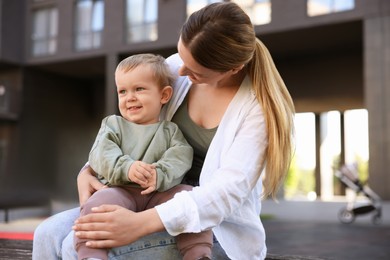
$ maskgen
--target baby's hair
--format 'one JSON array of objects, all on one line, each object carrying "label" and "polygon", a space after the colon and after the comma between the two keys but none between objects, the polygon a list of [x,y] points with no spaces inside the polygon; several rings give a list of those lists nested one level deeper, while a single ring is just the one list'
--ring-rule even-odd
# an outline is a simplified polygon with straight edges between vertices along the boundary
[{"label": "baby's hair", "polygon": [[157,81],[160,87],[169,86],[173,85],[175,79],[163,57],[155,54],[146,53],[144,54],[138,54],[130,56],[122,60],[117,66],[116,71],[121,70],[119,71],[127,72],[141,65],[148,65],[153,71]]}]

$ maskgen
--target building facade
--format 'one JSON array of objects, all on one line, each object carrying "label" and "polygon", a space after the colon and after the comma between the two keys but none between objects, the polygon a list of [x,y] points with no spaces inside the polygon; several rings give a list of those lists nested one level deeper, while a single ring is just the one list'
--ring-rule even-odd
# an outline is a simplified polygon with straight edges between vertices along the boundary
[{"label": "building facade", "polygon": [[[114,73],[117,63],[128,55],[144,52],[158,53],[166,57],[175,52],[180,28],[191,10],[201,4],[216,1],[150,0],[0,0],[0,190],[48,191],[53,199],[77,200],[76,180],[79,169],[84,165],[102,118],[107,114],[117,113],[117,100],[114,79]],[[354,0],[353,6],[338,10],[334,0],[327,2],[335,7],[324,11],[311,9],[316,0],[282,0],[254,1],[235,1],[244,5],[254,22],[257,35],[268,47],[283,78],[294,100],[297,112],[311,112],[318,113],[331,110],[344,111],[348,109],[367,108],[369,115],[369,162],[370,186],[384,199],[390,199],[390,174],[386,163],[390,161],[390,66],[390,2],[386,0]],[[316,165],[317,189],[320,194],[320,159]],[[320,137],[320,126],[316,132]]]}]

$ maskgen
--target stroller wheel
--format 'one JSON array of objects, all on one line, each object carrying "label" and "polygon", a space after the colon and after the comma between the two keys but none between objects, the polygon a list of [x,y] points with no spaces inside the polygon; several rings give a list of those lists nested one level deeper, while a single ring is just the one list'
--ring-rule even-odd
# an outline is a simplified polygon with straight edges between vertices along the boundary
[{"label": "stroller wheel", "polygon": [[381,224],[382,220],[380,215],[376,214],[372,217],[372,222],[374,225],[378,225]]},{"label": "stroller wheel", "polygon": [[349,224],[353,222],[355,219],[355,214],[351,211],[345,208],[342,208],[339,212],[338,217],[341,222],[345,224]]}]

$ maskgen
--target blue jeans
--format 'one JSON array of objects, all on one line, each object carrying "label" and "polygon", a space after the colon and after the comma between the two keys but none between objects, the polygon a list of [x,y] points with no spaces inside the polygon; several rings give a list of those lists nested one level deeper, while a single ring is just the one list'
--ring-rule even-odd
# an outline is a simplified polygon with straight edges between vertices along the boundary
[{"label": "blue jeans", "polygon": [[[70,232],[74,222],[79,216],[80,208],[75,208],[57,214],[47,219],[38,226],[34,232],[33,251],[32,259],[37,260],[48,259],[53,260],[57,259],[72,260],[77,260],[77,256],[73,242],[73,231]],[[131,244],[111,249],[108,256],[110,260],[141,259],[153,259],[170,260],[181,259],[181,255],[177,249],[175,238],[171,236],[166,232],[160,232],[145,237]],[[213,259],[222,260],[229,259],[217,241],[214,241],[213,252]]]}]

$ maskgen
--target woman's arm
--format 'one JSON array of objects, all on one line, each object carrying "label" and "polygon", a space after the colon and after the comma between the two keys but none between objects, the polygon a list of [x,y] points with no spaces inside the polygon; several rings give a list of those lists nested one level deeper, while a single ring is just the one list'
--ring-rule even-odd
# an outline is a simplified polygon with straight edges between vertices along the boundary
[{"label": "woman's arm", "polygon": [[[93,213],[78,219],[73,228],[79,238],[90,240],[87,246],[100,248],[121,246],[135,241],[144,236],[166,229],[172,236],[185,232],[197,232],[216,225],[240,206],[258,180],[261,166],[262,156],[267,145],[261,143],[265,140],[255,133],[263,128],[261,119],[249,120],[260,117],[258,108],[256,112],[246,119],[252,123],[244,124],[241,129],[243,133],[237,136],[239,145],[232,145],[232,155],[227,155],[224,160],[226,165],[218,170],[224,172],[216,173],[214,177],[209,177],[207,183],[202,187],[197,187],[191,192],[183,192],[176,194],[175,198],[157,207],[159,211],[155,208],[136,213],[118,206],[106,205],[93,209]],[[237,170],[242,168],[249,169],[254,168],[248,172]],[[209,196],[209,200],[205,199],[197,200],[198,196],[203,198]],[[162,221],[163,218],[168,219],[165,226]],[[240,150],[238,158],[233,158],[238,156],[236,149]],[[254,152],[249,154],[244,152],[249,150]],[[206,205],[207,201],[211,202]]]},{"label": "woman's arm", "polygon": [[89,240],[87,246],[95,248],[109,248],[121,246],[131,243],[146,235],[164,230],[164,227],[158,214],[154,208],[137,213],[116,205],[103,205],[92,209],[93,213],[82,217],[76,220],[73,230],[75,230],[75,234],[80,238]]},{"label": "woman's arm", "polygon": [[77,184],[78,188],[79,198],[80,205],[83,205],[92,194],[96,191],[106,187],[106,186],[99,182],[90,166],[84,166],[81,170],[77,178]]}]

